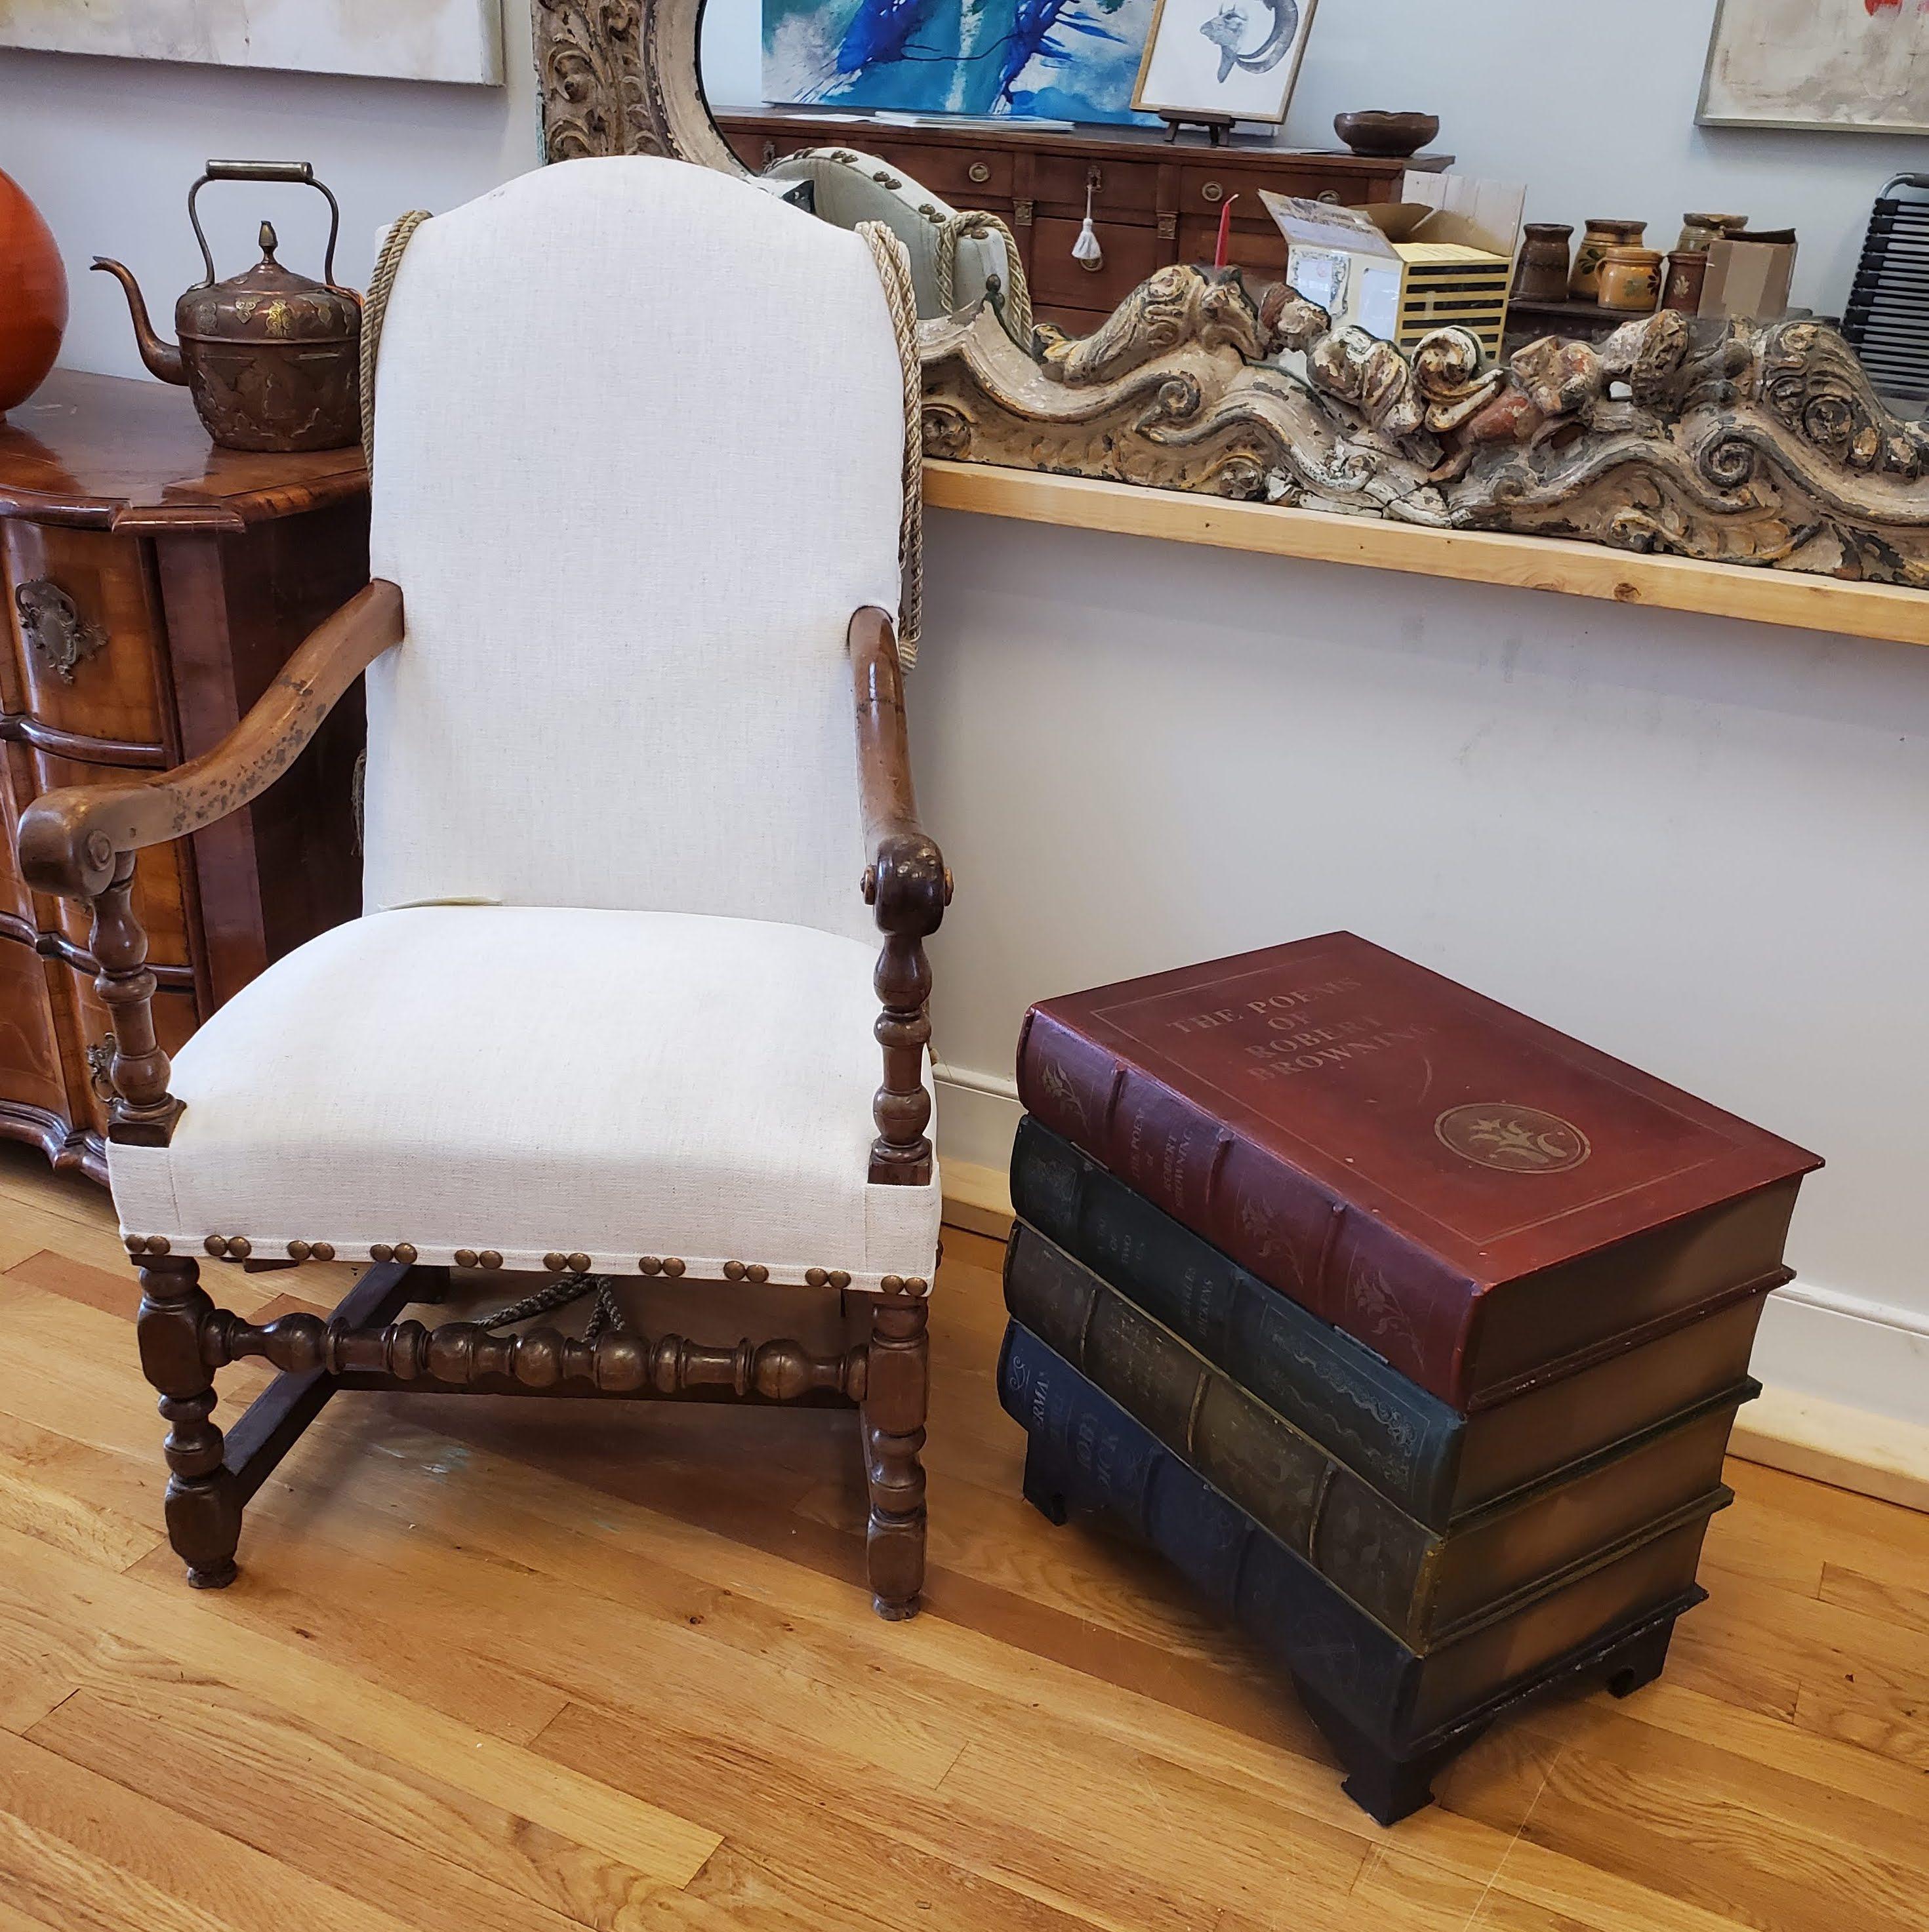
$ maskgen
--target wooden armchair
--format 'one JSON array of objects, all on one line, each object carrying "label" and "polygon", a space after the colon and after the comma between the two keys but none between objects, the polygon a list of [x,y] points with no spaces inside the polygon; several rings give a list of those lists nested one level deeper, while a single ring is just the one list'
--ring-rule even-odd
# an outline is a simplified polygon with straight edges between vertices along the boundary
[{"label": "wooden armchair", "polygon": [[[98,989],[115,1016],[110,1170],[127,1244],[142,1280],[140,1350],[166,1423],[168,1532],[197,1587],[230,1582],[245,1503],[335,1390],[380,1388],[858,1406],[870,1492],[869,1582],[880,1615],[912,1615],[923,1580],[926,1300],[936,1262],[940,1198],[930,1138],[926,940],[942,920],[950,880],[916,816],[893,626],[903,498],[903,374],[890,308],[866,244],[718,172],[629,158],[553,166],[419,229],[400,265],[380,347],[372,584],[309,638],[265,698],[215,752],[164,777],[46,795],[22,819],[19,849],[32,884],[90,904]],[[170,1066],[154,1035],[145,939],[129,906],[136,854],[245,806],[298,755],[336,700],[366,671],[370,715],[364,915],[284,958],[212,1017]],[[561,1306],[613,1275],[792,1284],[868,1302],[868,1343],[820,1357],[788,1340],[717,1346],[631,1334],[604,1292],[586,1329],[394,1320],[405,1306],[442,1299],[450,1268],[526,1272],[529,1314]],[[259,1327],[215,1305],[198,1280],[202,1257],[232,1264],[371,1263],[331,1319],[292,1315]],[[216,1370],[253,1355],[282,1372],[225,1437],[212,1419]]]}]

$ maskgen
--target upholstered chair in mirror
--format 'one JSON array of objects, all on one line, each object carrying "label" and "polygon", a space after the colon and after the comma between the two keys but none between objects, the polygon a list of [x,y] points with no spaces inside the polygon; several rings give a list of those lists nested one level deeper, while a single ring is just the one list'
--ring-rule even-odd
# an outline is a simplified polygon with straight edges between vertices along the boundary
[{"label": "upholstered chair in mirror", "polygon": [[[374,394],[373,584],[313,635],[226,743],[164,776],[46,795],[25,814],[19,842],[32,880],[90,904],[98,988],[116,1016],[109,1160],[115,1202],[143,1286],[138,1343],[167,1425],[167,1528],[194,1585],[230,1580],[246,1502],[336,1391],[386,1388],[856,1406],[869,1488],[869,1582],[881,1614],[911,1615],[923,1578],[927,1295],[937,1264],[940,1196],[929,1135],[926,938],[940,922],[950,884],[914,807],[894,623],[918,464],[904,354],[914,328],[902,256],[887,237],[818,221],[743,181],[677,161],[608,158],[550,166],[391,241]],[[214,1016],[171,1064],[156,1043],[145,942],[130,906],[136,854],[238,809],[276,778],[364,670],[368,713],[364,914],[283,958]],[[366,1264],[332,1319],[297,1313],[258,1326],[218,1306],[202,1280],[222,1264]],[[868,1312],[836,1353],[734,1339],[742,1283],[786,1284]],[[625,1321],[621,1276],[713,1283],[715,1339],[650,1338]],[[396,1321],[404,1306],[446,1299],[451,1269],[502,1271],[509,1304],[491,1321]],[[215,1371],[248,1356],[283,1372],[225,1436],[214,1420]]]},{"label": "upholstered chair in mirror", "polygon": [[919,316],[926,320],[966,310],[989,295],[995,310],[1019,346],[1030,348],[1031,326],[1029,293],[1021,258],[1009,231],[999,218],[976,211],[961,211],[876,156],[848,148],[807,149],[778,158],[763,170],[765,181],[810,183],[814,213],[834,225],[855,230],[863,222],[881,222],[902,242],[908,254]]}]

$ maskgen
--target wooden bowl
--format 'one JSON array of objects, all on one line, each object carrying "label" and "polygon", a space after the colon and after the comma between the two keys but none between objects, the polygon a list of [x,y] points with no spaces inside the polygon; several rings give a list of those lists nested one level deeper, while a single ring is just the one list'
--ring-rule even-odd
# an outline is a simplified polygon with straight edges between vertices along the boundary
[{"label": "wooden bowl", "polygon": [[1355,154],[1373,158],[1404,158],[1416,154],[1438,134],[1442,124],[1438,116],[1414,112],[1361,111],[1336,115],[1334,125],[1342,141]]}]

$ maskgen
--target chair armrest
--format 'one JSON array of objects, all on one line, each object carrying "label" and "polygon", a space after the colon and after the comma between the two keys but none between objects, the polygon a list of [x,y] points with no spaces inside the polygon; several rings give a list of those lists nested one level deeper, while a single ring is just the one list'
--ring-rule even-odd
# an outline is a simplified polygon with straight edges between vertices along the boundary
[{"label": "chair armrest", "polygon": [[260,700],[224,740],[206,754],[165,774],[124,785],[73,787],[50,792],[34,801],[21,817],[16,844],[22,874],[37,890],[91,900],[113,882],[119,860],[144,848],[190,834],[246,806],[286,770],[309,742],[334,705],[372,661],[403,637],[403,594],[393,584],[378,580],[368,585],[308,636]]},{"label": "chair armrest", "polygon": [[874,908],[878,928],[886,934],[922,938],[938,929],[952,886],[938,848],[919,824],[909,758],[902,673],[892,620],[883,610],[868,606],[854,614],[848,632],[855,692],[860,799],[864,839],[868,860],[862,883],[864,898]]}]

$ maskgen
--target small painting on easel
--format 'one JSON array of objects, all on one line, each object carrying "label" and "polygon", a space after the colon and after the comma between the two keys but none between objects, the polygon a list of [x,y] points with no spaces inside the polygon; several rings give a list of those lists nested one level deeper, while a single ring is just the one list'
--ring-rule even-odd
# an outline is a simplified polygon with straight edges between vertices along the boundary
[{"label": "small painting on easel", "polygon": [[1159,0],[1142,59],[1132,106],[1175,122],[1195,121],[1210,124],[1245,120],[1276,124],[1283,122],[1302,60],[1317,0]]}]

